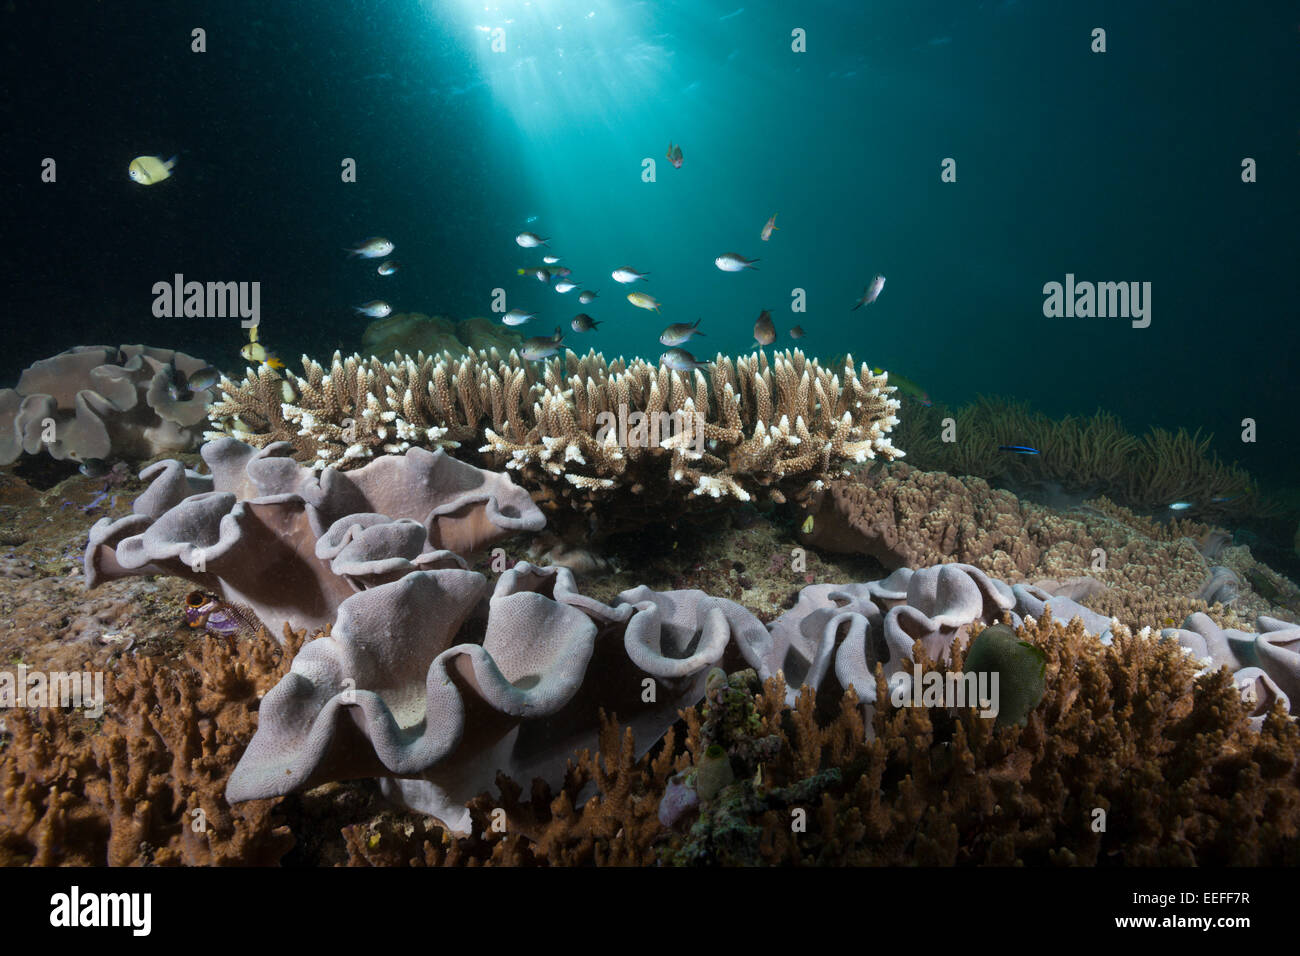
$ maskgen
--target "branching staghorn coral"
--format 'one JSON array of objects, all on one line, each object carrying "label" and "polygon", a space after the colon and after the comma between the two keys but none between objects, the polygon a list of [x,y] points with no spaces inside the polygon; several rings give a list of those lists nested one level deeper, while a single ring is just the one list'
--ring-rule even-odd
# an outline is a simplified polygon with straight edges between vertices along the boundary
[{"label": "branching staghorn coral", "polygon": [[837,374],[797,350],[732,358],[719,355],[708,370],[683,373],[637,359],[608,361],[595,351],[534,364],[493,350],[462,356],[396,356],[393,362],[336,355],[329,370],[304,355],[304,376],[281,377],[271,370],[250,371],[243,382],[223,381],[224,398],[209,411],[221,432],[258,446],[285,439],[313,468],[359,466],[375,455],[420,447],[458,448],[457,456],[484,466],[513,469],[540,500],[582,512],[616,491],[647,499],[659,515],[666,499],[734,498],[745,502],[762,495],[781,502],[787,491],[835,473],[843,463],[901,457],[889,438],[899,404],[885,378],[852,367],[851,356]]}]

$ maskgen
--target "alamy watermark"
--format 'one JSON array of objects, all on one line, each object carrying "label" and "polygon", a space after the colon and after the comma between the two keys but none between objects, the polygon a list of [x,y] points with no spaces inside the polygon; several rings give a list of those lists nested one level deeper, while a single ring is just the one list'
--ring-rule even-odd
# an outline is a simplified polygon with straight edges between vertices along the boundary
[{"label": "alamy watermark", "polygon": [[699,411],[693,413],[680,409],[674,412],[660,411],[647,414],[642,411],[629,411],[626,404],[620,404],[617,411],[601,411],[596,417],[598,429],[595,439],[598,443],[607,443],[612,435],[619,447],[627,448],[684,447],[691,444],[696,455],[702,455],[704,450],[706,419]]},{"label": "alamy watermark", "polygon": [[14,671],[0,669],[0,708],[40,708],[51,707],[81,709],[87,718],[98,719],[104,712],[104,673],[100,671],[70,672],[32,670],[20,663]]},{"label": "alamy watermark", "polygon": [[256,328],[260,323],[260,281],[205,282],[185,281],[183,274],[176,273],[171,282],[161,281],[154,284],[152,290],[154,295],[153,316],[160,318],[217,318],[240,317],[242,329]]},{"label": "alamy watermark", "polygon": [[1104,282],[1076,281],[1073,273],[1067,273],[1064,284],[1056,281],[1047,282],[1042,289],[1044,295],[1043,316],[1050,318],[1103,318],[1114,317],[1130,319],[1133,328],[1147,328],[1151,321],[1151,282]]},{"label": "alamy watermark", "polygon": [[902,672],[894,674],[889,680],[891,704],[895,707],[960,708],[978,706],[980,717],[995,718],[999,712],[999,672],[955,672],[925,671],[918,665],[914,665],[912,675]]}]

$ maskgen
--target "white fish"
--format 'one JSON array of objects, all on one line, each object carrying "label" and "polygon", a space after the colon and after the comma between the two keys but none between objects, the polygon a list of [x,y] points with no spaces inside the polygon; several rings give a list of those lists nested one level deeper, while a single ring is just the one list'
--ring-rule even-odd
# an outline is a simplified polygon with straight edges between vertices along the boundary
[{"label": "white fish", "polygon": [[355,312],[374,318],[382,318],[386,317],[392,313],[392,307],[387,303],[381,300],[374,300],[361,306],[353,307]]},{"label": "white fish", "polygon": [[1194,507],[1193,502],[1181,501],[1180,501],[1169,504],[1169,509],[1173,511],[1181,511],[1188,510]]},{"label": "white fish", "polygon": [[638,280],[645,279],[648,273],[638,273],[630,267],[620,267],[612,272],[612,277],[617,281],[624,284],[630,283]]},{"label": "white fish", "polygon": [[720,270],[730,272],[738,272],[748,268],[753,269],[753,263],[761,260],[756,258],[748,260],[741,256],[735,253],[728,253],[715,258],[715,264]]},{"label": "white fish", "polygon": [[556,264],[560,261],[560,257],[555,256],[551,255],[543,256],[543,262],[548,265],[552,265]]},{"label": "white fish", "polygon": [[694,369],[707,370],[709,363],[698,362],[689,352],[679,348],[671,348],[660,356],[660,363],[671,369],[679,371],[686,371]]},{"label": "white fish", "polygon": [[865,288],[862,296],[855,306],[850,310],[852,311],[857,309],[864,305],[872,304],[877,298],[884,287],[886,279],[883,275],[877,274]]},{"label": "white fish", "polygon": [[549,238],[542,238],[531,232],[522,232],[515,237],[516,243],[520,246],[526,248],[533,248],[545,245],[549,240]]},{"label": "white fish", "polygon": [[382,276],[387,276],[395,274],[398,270],[399,266],[397,262],[392,260],[388,260],[378,265],[377,270],[378,274]]},{"label": "white fish", "polygon": [[557,292],[566,293],[578,287],[577,284],[568,279],[561,279],[555,282],[554,287]]},{"label": "white fish", "polygon": [[369,259],[386,257],[394,251],[395,245],[385,238],[375,237],[366,240],[355,247],[347,250],[351,255]]},{"label": "white fish", "polygon": [[504,315],[502,320],[505,325],[516,326],[526,323],[537,316],[532,313],[528,313],[521,309],[512,309]]}]

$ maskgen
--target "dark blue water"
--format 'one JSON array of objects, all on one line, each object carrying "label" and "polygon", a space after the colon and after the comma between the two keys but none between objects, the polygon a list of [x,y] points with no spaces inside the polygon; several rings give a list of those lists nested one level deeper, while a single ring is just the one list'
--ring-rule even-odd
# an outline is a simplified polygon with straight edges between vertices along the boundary
[{"label": "dark blue water", "polygon": [[[1137,431],[1150,424],[1215,431],[1219,453],[1277,481],[1293,473],[1300,391],[1295,375],[1298,72],[1296,4],[1122,3],[794,3],[535,0],[531,3],[405,2],[36,4],[14,1],[2,12],[8,237],[0,247],[7,338],[0,383],[10,384],[26,363],[79,343],[139,341],[181,348],[235,370],[243,337],[234,320],[154,319],[151,285],[173,277],[261,282],[264,338],[286,355],[359,349],[363,323],[349,306],[382,296],[398,311],[487,316],[495,288],[539,316],[528,334],[548,333],[581,309],[604,323],[596,334],[567,334],[566,345],[657,358],[662,326],[702,318],[699,353],[748,349],[758,312],[771,309],[780,334],[801,323],[805,350],[827,357],[843,352],[902,373],[949,404],[989,391],[1027,399],[1051,415],[1111,409]],[[1070,273],[1080,280],[1151,282],[1151,326],[1140,330],[1123,318],[1044,318],[1043,286]],[[523,228],[539,231],[598,300],[588,308],[514,271],[541,261],[512,238]],[[404,271],[387,280],[340,249],[371,234],[392,238]],[[623,264],[648,273],[661,314],[635,309],[608,273]],[[125,175],[132,156],[176,153],[180,161],[169,181],[141,188]],[[755,270],[725,275],[712,262],[724,251],[760,259]],[[874,273],[888,277],[878,302],[849,311]],[[1244,417],[1258,421],[1258,443],[1244,446],[1237,437]],[[44,156],[58,160],[58,184],[38,181]],[[208,52],[190,53],[192,28],[206,28]],[[1258,183],[1241,182],[1242,158],[1258,161]],[[357,160],[358,183],[340,181],[343,158]],[[1107,53],[1090,52],[1093,28],[1106,29]],[[683,147],[681,170],[663,157],[670,141]],[[806,30],[807,53],[791,51],[793,29]],[[944,159],[956,161],[956,183],[939,180]],[[774,212],[779,229],[768,243],[758,233]],[[794,289],[805,291],[806,313],[790,312]],[[492,52],[493,29],[504,28],[505,52]]]}]

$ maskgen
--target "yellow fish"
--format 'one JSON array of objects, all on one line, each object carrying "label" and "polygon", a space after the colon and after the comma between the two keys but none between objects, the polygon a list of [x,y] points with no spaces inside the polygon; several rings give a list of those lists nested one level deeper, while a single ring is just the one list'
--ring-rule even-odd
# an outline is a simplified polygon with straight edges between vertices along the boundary
[{"label": "yellow fish", "polygon": [[145,185],[150,185],[169,178],[176,163],[176,155],[165,161],[156,156],[141,156],[132,160],[129,167],[129,177],[135,182]]},{"label": "yellow fish", "polygon": [[248,361],[276,369],[285,369],[285,363],[272,353],[268,352],[262,344],[254,341],[243,346],[240,351],[241,356]]},{"label": "yellow fish", "polygon": [[660,303],[653,297],[647,294],[636,292],[627,294],[627,300],[637,307],[658,312],[660,309]]},{"label": "yellow fish", "polygon": [[801,526],[801,532],[806,535],[811,534],[814,527],[814,516],[809,514]]}]

